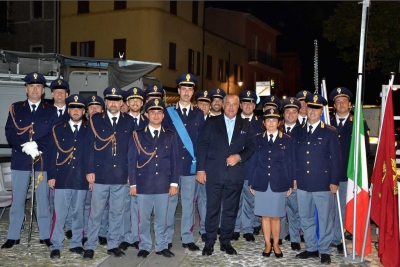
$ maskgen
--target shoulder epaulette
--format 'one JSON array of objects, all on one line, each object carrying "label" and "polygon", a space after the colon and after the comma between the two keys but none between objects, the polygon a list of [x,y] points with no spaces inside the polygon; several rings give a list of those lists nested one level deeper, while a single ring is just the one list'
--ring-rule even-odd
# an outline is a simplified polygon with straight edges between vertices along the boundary
[{"label": "shoulder epaulette", "polygon": [[320,125],[322,129],[325,127],[325,123],[321,121]]},{"label": "shoulder epaulette", "polygon": [[353,119],[353,115],[350,114],[349,117],[349,119],[352,123]]},{"label": "shoulder epaulette", "polygon": [[258,121],[258,116],[254,115],[256,121]]},{"label": "shoulder epaulette", "polygon": [[336,130],[334,131],[338,130],[333,126],[329,125],[326,125],[326,127],[332,130]]},{"label": "shoulder epaulette", "polygon": [[259,136],[264,134],[262,133],[256,133],[257,134],[254,136]]},{"label": "shoulder epaulette", "polygon": [[280,139],[281,138],[283,137],[283,132],[281,131],[280,130],[278,135]]},{"label": "shoulder epaulette", "polygon": [[282,134],[288,138],[291,138],[291,136],[285,133]]},{"label": "shoulder epaulette", "polygon": [[143,116],[144,115],[140,115],[141,120],[144,121],[145,120]]},{"label": "shoulder epaulette", "polygon": [[[176,133],[176,132],[170,129],[165,129],[165,131],[172,132],[172,133]],[[164,131],[164,128],[163,129]]]}]

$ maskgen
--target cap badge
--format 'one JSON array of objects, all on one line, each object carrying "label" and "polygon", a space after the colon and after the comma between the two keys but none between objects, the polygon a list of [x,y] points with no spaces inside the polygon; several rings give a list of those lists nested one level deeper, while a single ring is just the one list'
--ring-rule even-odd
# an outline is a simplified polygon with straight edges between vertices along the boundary
[{"label": "cap badge", "polygon": [[37,79],[38,75],[39,74],[35,73],[33,74],[35,81]]},{"label": "cap badge", "polygon": [[290,103],[293,104],[294,102],[293,96],[291,99],[290,97]]},{"label": "cap badge", "polygon": [[204,91],[204,97],[207,97],[208,92],[206,91]]},{"label": "cap badge", "polygon": [[95,101],[96,97],[94,94],[92,97],[92,101]]},{"label": "cap badge", "polygon": [[318,96],[316,95],[314,95],[313,99],[314,103],[317,103],[318,99]]},{"label": "cap badge", "polygon": [[247,96],[249,97],[251,93],[250,91],[247,91]]},{"label": "cap badge", "polygon": [[157,105],[158,107],[159,102],[158,98],[157,100],[156,98],[154,102],[156,107]]},{"label": "cap badge", "polygon": [[339,95],[341,92],[341,88],[338,88],[337,91]]},{"label": "cap badge", "polygon": [[271,98],[271,101],[274,101],[275,97],[273,95]]},{"label": "cap badge", "polygon": [[134,88],[133,91],[133,92],[136,96],[137,92],[137,88]]},{"label": "cap badge", "polygon": [[115,87],[114,89],[113,87],[111,91],[113,95],[114,95],[116,91]]},{"label": "cap badge", "polygon": [[74,96],[74,101],[77,102],[78,100],[78,96],[76,96],[78,95]]},{"label": "cap badge", "polygon": [[215,91],[219,94],[220,93],[220,89],[219,88]]},{"label": "cap badge", "polygon": [[60,84],[61,86],[62,82],[59,78],[58,83],[59,86]]},{"label": "cap badge", "polygon": [[157,92],[157,86],[154,86],[153,88],[154,92]]},{"label": "cap badge", "polygon": [[307,91],[303,91],[303,96],[306,97],[307,93]]},{"label": "cap badge", "polygon": [[186,77],[186,81],[188,81],[189,82],[191,77],[190,74],[187,74]]},{"label": "cap badge", "polygon": [[270,114],[274,114],[274,109],[270,109]]}]

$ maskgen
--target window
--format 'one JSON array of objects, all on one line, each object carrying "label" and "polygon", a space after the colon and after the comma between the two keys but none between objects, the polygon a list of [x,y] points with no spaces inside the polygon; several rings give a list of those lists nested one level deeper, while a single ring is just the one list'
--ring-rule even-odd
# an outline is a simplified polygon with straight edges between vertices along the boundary
[{"label": "window", "polygon": [[126,9],[127,7],[127,5],[126,1],[114,1],[114,10],[119,10]]},{"label": "window", "polygon": [[192,23],[197,24],[198,24],[198,1],[193,1],[192,4]]},{"label": "window", "polygon": [[94,41],[90,41],[88,42],[81,42],[80,45],[80,56],[85,57],[94,57],[94,51],[95,43]]},{"label": "window", "polygon": [[89,1],[78,1],[78,14],[89,13]]},{"label": "window", "polygon": [[223,60],[219,59],[218,70],[218,80],[221,82],[225,82],[224,68],[224,64]]},{"label": "window", "polygon": [[188,52],[188,72],[194,74],[194,51],[191,49],[189,49]]},{"label": "window", "polygon": [[197,52],[196,68],[196,75],[200,75],[201,61],[201,53],[199,52]]},{"label": "window", "polygon": [[209,55],[207,55],[207,65],[206,78],[211,79],[212,79],[212,57]]},{"label": "window", "polygon": [[30,48],[30,52],[37,53],[43,53],[44,49],[43,50],[43,45],[31,45]]},{"label": "window", "polygon": [[169,44],[169,69],[176,70],[176,44],[171,42]]},{"label": "window", "polygon": [[120,58],[120,54],[124,60],[125,58],[126,60],[126,39],[114,39],[113,44],[114,42],[113,51],[113,58]]},{"label": "window", "polygon": [[239,74],[238,73],[239,69],[238,65],[235,64],[234,67],[234,83],[236,86],[238,82],[238,78]]},{"label": "window", "polygon": [[78,52],[77,54],[77,42],[71,42],[70,55],[73,56],[77,56]]},{"label": "window", "polygon": [[240,71],[239,74],[240,72],[239,81],[242,82],[243,82],[243,66],[241,66],[239,67]]},{"label": "window", "polygon": [[170,13],[174,15],[177,15],[177,1],[170,1]]},{"label": "window", "polygon": [[230,70],[230,66],[229,62],[225,62],[225,81],[228,81],[229,83]]},{"label": "window", "polygon": [[31,18],[34,19],[43,19],[43,1],[32,1],[31,6]]}]

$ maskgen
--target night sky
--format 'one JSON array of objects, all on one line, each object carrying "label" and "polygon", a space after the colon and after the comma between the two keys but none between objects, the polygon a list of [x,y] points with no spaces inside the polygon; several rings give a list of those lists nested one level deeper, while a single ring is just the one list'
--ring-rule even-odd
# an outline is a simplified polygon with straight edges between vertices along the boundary
[{"label": "night sky", "polygon": [[[338,2],[317,1],[301,2],[259,1],[223,1],[219,2],[211,1],[205,1],[205,7],[215,7],[249,13],[266,23],[281,33],[277,40],[277,52],[296,52],[300,58],[302,64],[301,73],[301,78],[304,85],[304,89],[314,92],[314,40],[318,39],[318,49],[319,81],[325,76],[326,80],[328,95],[333,88],[340,86],[348,88],[355,94],[357,78],[357,70],[358,62],[353,66],[349,63],[345,62],[338,57],[340,51],[335,47],[335,43],[330,42],[322,36],[323,29],[322,22],[333,14]],[[366,73],[364,104],[380,105],[380,94],[382,84],[388,84],[389,76],[381,74],[379,70],[375,70],[370,73]],[[400,102],[400,98],[395,96],[400,93],[394,93],[395,104],[397,98]],[[360,5],[360,14],[361,12],[362,5]]]}]

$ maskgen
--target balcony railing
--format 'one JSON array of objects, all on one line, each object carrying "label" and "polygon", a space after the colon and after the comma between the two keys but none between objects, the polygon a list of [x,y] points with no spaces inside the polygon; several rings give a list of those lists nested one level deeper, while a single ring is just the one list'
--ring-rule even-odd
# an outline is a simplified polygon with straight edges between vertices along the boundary
[{"label": "balcony railing", "polygon": [[275,59],[271,58],[270,54],[266,53],[265,51],[252,49],[248,49],[248,60],[249,62],[254,61],[256,61],[263,64],[276,69],[282,70],[282,66],[280,62]]}]

